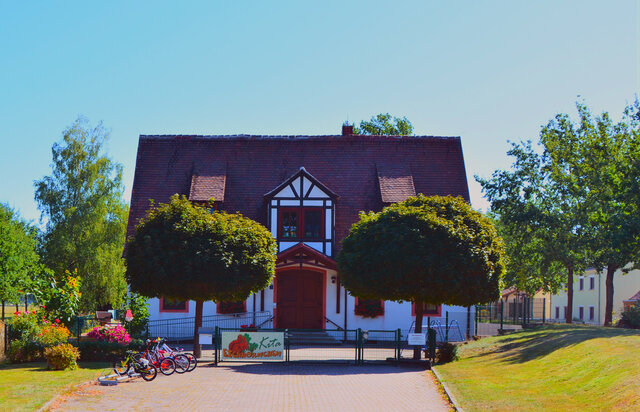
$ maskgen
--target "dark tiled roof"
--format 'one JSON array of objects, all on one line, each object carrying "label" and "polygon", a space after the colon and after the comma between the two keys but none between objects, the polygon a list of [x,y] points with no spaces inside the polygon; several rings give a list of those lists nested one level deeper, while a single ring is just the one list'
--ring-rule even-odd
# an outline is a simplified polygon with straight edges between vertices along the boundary
[{"label": "dark tiled roof", "polygon": [[381,198],[384,203],[392,203],[404,201],[409,197],[416,195],[413,179],[408,163],[396,163],[384,161],[376,163]]},{"label": "dark tiled roof", "polygon": [[[172,194],[191,195],[193,176],[221,176],[206,168],[226,166],[224,187],[210,179],[203,187],[204,196],[223,189],[224,197],[219,209],[242,214],[263,224],[267,222],[267,210],[264,196],[303,167],[339,197],[336,201],[335,230],[336,239],[341,240],[348,232],[350,227],[358,218],[358,211],[378,211],[384,207],[377,165],[406,165],[411,172],[415,192],[427,195],[454,195],[469,200],[461,143],[459,137],[408,136],[269,136],[236,135],[232,136],[191,136],[177,135],[149,136],[141,135],[139,141],[128,228],[128,236],[133,235],[137,221],[145,215],[151,198],[157,202],[167,202]],[[403,194],[407,189],[407,179],[392,179],[383,186],[394,194],[393,183],[401,184]],[[200,193],[199,177],[193,190]]]}]

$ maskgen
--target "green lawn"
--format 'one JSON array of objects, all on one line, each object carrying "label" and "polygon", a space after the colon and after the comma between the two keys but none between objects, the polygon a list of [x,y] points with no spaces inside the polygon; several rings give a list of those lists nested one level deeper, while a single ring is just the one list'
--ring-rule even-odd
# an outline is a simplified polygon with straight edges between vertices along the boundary
[{"label": "green lawn", "polygon": [[69,371],[46,371],[46,363],[8,364],[0,364],[0,411],[30,411],[37,410],[56,395],[75,384],[97,379],[100,374],[108,365],[105,363],[81,362],[79,370]]},{"label": "green lawn", "polygon": [[498,410],[520,411],[525,410],[640,410],[640,332],[623,329],[554,325],[519,332],[503,336],[487,338],[464,345],[459,350],[461,360],[434,368],[465,411]]}]

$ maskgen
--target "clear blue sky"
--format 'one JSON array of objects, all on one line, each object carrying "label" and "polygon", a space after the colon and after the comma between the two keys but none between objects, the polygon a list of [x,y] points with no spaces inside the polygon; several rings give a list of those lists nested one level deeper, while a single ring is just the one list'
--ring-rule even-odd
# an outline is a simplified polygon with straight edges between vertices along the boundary
[{"label": "clear blue sky", "polygon": [[289,2],[269,1],[137,2],[6,1],[0,2],[0,137],[2,144],[0,167],[0,202],[7,202],[29,220],[40,217],[33,199],[33,181],[50,173],[52,143],[60,140],[62,130],[82,114],[93,123],[101,120],[112,131],[107,152],[125,167],[126,200],[130,197],[139,134],[338,134],[343,120],[358,121],[384,111],[410,118],[418,135],[461,135],[473,206],[487,208],[473,175],[489,176],[493,170],[510,166],[507,140],[537,139],[539,128],[558,112],[575,113],[574,104],[579,94],[595,112],[608,111],[616,118],[640,90],[639,11],[638,1],[539,1],[531,2],[357,1]]}]

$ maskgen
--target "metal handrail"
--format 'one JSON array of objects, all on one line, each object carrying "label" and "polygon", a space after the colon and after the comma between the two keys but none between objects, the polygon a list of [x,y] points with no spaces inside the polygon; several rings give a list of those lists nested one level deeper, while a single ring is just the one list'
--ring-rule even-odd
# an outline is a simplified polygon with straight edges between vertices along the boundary
[{"label": "metal handrail", "polygon": [[272,315],[271,317],[264,321],[255,327],[258,329],[260,328],[265,324],[269,322],[273,321],[274,317]]},{"label": "metal handrail", "polygon": [[340,326],[325,316],[324,319],[328,322],[335,326],[338,330],[344,330],[344,328]]}]

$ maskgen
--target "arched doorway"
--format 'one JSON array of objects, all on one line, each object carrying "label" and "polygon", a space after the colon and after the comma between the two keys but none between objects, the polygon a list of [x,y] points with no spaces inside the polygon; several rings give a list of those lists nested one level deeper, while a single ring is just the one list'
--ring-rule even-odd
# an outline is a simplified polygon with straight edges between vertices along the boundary
[{"label": "arched doorway", "polygon": [[322,329],[324,324],[324,273],[316,271],[300,269],[302,270],[287,270],[279,271],[276,275],[276,328],[305,329]]}]

